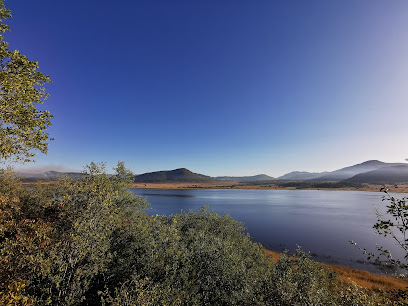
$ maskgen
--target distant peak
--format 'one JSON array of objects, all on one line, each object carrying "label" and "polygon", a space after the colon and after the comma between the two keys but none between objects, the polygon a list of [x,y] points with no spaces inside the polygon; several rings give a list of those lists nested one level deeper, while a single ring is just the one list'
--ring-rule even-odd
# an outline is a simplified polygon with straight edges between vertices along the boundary
[{"label": "distant peak", "polygon": [[179,169],[161,171],[146,173],[135,176],[135,182],[164,182],[169,181],[190,182],[209,181],[214,179],[204,175],[195,173],[185,168],[177,168]]},{"label": "distant peak", "polygon": [[367,161],[366,161],[360,164],[383,164],[385,163],[378,160],[369,160]]},{"label": "distant peak", "polygon": [[171,172],[187,173],[193,173],[193,172],[185,168],[179,168],[177,169],[171,170]]}]

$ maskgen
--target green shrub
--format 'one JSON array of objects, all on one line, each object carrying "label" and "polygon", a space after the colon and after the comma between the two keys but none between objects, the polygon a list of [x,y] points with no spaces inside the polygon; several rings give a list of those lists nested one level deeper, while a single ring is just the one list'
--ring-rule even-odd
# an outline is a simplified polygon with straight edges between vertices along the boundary
[{"label": "green shrub", "polygon": [[[116,290],[114,299],[118,300],[127,299],[131,296],[135,299],[151,305],[160,304],[171,305],[176,304],[191,305],[245,304],[249,305],[259,304],[267,293],[264,289],[269,287],[272,264],[264,255],[261,246],[251,241],[248,235],[241,234],[245,227],[228,216],[222,216],[212,212],[203,207],[198,213],[192,212],[170,216],[150,217],[149,222],[143,222],[143,228],[149,232],[140,240],[128,239],[127,250],[132,247],[136,250],[124,253],[126,259],[119,260],[128,268],[131,262],[134,268],[131,281],[124,279],[124,286],[120,292]],[[117,265],[113,270],[129,271]]]},{"label": "green shrub", "polygon": [[63,177],[53,184],[39,185],[30,189],[26,188],[11,174],[6,172],[1,175],[1,203],[2,215],[0,227],[0,251],[2,262],[0,269],[2,279],[9,278],[3,282],[2,289],[6,290],[9,282],[14,280],[23,282],[26,286],[26,290],[39,304],[77,304],[86,299],[87,292],[97,278],[105,272],[113,256],[111,252],[111,239],[125,215],[136,207],[141,208],[147,207],[144,199],[134,196],[132,192],[125,188],[128,181],[119,173],[111,178],[107,175],[103,164],[91,164],[80,180]]}]

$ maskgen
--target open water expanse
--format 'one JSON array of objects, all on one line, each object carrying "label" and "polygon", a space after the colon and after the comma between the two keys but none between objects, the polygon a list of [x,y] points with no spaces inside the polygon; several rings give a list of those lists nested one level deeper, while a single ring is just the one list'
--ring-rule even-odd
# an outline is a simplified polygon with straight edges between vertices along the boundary
[{"label": "open water expanse", "polygon": [[[136,193],[146,197],[151,205],[148,213],[152,215],[159,214],[169,215],[191,210],[197,211],[201,207],[207,204],[217,213],[229,214],[234,218],[244,223],[253,240],[261,243],[266,248],[280,252],[286,249],[293,251],[299,245],[306,251],[310,252],[315,260],[332,264],[343,265],[378,273],[386,273],[391,274],[396,272],[366,262],[366,257],[356,247],[349,243],[350,240],[356,241],[361,247],[374,252],[376,244],[382,245],[393,252],[394,257],[402,258],[402,253],[399,247],[389,238],[384,238],[375,234],[373,227],[377,220],[374,210],[374,206],[384,213],[387,202],[382,200],[384,193],[374,192],[343,191],[297,190],[264,190],[184,189],[173,190],[161,189],[131,189]],[[400,198],[408,194],[396,194],[395,196]]]}]

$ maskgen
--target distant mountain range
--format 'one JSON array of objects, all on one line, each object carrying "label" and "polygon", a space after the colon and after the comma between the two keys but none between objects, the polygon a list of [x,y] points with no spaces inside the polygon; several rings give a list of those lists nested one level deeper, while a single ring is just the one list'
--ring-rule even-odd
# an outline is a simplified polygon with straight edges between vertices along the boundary
[{"label": "distant mountain range", "polygon": [[[352,183],[383,184],[395,184],[397,180],[399,183],[408,182],[408,176],[405,175],[407,164],[403,163],[386,163],[376,160],[371,160],[365,162],[330,172],[315,173],[305,172],[292,172],[279,177],[278,180],[295,181],[331,182],[338,182],[342,181]],[[386,171],[390,166],[392,170]]]},{"label": "distant mountain range", "polygon": [[[318,173],[294,171],[279,177],[274,180],[283,181],[298,181],[321,182],[339,182],[356,183],[381,184],[408,183],[408,164],[404,163],[387,163],[376,160],[372,160],[330,172],[324,172]],[[241,182],[245,181],[249,182],[258,181],[272,181],[275,179],[262,174],[257,176],[247,177],[217,177],[216,179],[226,180],[229,178],[233,181]]]},{"label": "distant mountain range", "polygon": [[[408,163],[386,163],[376,160],[371,160],[362,163],[329,172],[316,173],[295,171],[276,178],[263,174],[251,176],[226,176],[212,177],[201,174],[195,173],[185,168],[182,168],[173,170],[153,172],[136,175],[134,179],[135,182],[199,182],[222,181],[247,182],[299,181],[320,182],[337,182],[377,184],[385,184],[408,183]],[[39,180],[46,181],[55,179],[62,175],[68,175],[74,178],[78,178],[83,174],[76,172],[68,172],[49,171],[40,173],[18,173],[22,177],[24,181],[34,181]]]},{"label": "distant mountain range", "polygon": [[407,165],[402,163],[386,163],[376,160],[370,160],[359,164],[344,168],[331,172],[321,176],[314,179],[316,181],[340,181],[345,180],[351,178],[356,175],[367,172],[379,169],[384,167],[395,166],[397,167]]}]

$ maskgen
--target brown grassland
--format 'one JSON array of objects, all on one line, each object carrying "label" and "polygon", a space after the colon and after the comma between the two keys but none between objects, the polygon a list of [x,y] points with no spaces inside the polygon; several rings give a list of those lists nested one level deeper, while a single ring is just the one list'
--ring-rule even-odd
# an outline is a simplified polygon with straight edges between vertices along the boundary
[{"label": "brown grassland", "polygon": [[[355,191],[360,191],[381,192],[380,190],[385,186],[381,185],[375,185],[363,184],[362,187],[353,187],[331,188],[307,188],[285,187],[274,184],[249,184],[240,182],[228,181],[210,181],[208,182],[176,182],[140,183],[140,182],[132,184],[131,188],[146,189],[237,189],[260,190],[332,190]],[[408,184],[400,184],[396,186],[387,184],[388,192],[395,193],[408,193]],[[24,185],[31,186],[35,186],[36,183],[47,184],[52,183],[56,181],[43,181],[39,180],[38,182],[23,182]]]},{"label": "brown grassland", "polygon": [[[134,183],[131,188],[163,189],[243,189],[266,190],[295,190],[295,187],[283,187],[273,184],[263,184],[257,185],[241,183],[237,182],[225,181],[214,181],[210,182],[196,182],[198,183],[190,182],[177,182],[155,183]],[[336,190],[359,191],[365,191],[380,192],[380,189],[384,186],[380,185],[364,185],[359,188],[354,187],[332,188],[306,188],[301,190]],[[398,193],[408,193],[408,183],[403,185],[399,185],[396,187],[392,186],[388,186],[389,192]]]}]

